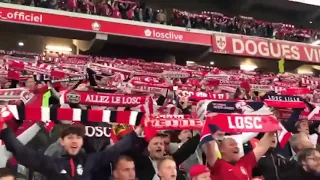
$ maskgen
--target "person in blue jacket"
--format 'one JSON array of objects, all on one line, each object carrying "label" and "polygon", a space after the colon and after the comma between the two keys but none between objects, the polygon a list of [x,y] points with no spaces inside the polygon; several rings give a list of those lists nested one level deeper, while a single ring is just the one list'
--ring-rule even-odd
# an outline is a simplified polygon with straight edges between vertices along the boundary
[{"label": "person in blue jacket", "polygon": [[[7,150],[11,152],[19,163],[30,169],[42,174],[49,180],[90,180],[92,177],[95,170],[108,165],[121,155],[122,152],[117,148],[116,150],[112,148],[106,150],[102,152],[86,154],[81,150],[83,143],[83,139],[85,132],[83,125],[71,125],[62,130],[60,137],[60,142],[64,149],[64,153],[62,157],[52,157],[44,155],[40,152],[28,148],[21,143],[10,129],[4,124],[1,134],[1,138],[6,146]],[[117,144],[121,146],[123,151],[133,148],[139,136],[143,132],[142,127],[138,127],[132,132],[126,135],[126,137],[119,141]]]}]

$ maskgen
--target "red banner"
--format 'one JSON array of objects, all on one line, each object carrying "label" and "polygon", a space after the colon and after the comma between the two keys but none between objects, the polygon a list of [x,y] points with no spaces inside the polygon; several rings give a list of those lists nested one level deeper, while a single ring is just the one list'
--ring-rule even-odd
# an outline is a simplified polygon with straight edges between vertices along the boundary
[{"label": "red banner", "polygon": [[145,121],[145,126],[151,126],[157,130],[182,130],[186,129],[195,130],[201,130],[203,127],[203,121],[198,119],[193,119],[169,118],[150,118],[150,120],[146,122]]},{"label": "red banner", "polygon": [[280,40],[276,40],[263,38],[256,38],[247,36],[227,35],[229,36],[221,34],[217,35],[213,35],[213,41],[212,45],[214,53],[229,54],[235,55],[256,57],[276,59],[280,59],[284,57],[285,59],[312,62],[320,62],[320,46],[313,46],[309,44],[292,42]]},{"label": "red banner", "polygon": [[276,118],[272,116],[260,115],[254,115],[232,114],[217,114],[217,115],[209,117],[207,117],[206,121],[210,121],[210,123],[217,125],[222,131],[234,133],[237,132],[270,132],[278,130],[281,130],[278,120],[274,119]]},{"label": "red banner", "polygon": [[145,23],[130,21],[130,23],[126,20],[82,14],[55,10],[37,8],[25,6],[1,3],[0,8],[0,21],[11,22],[26,24],[46,26],[59,28],[93,32],[101,33],[124,36],[165,41],[211,46],[212,42],[211,34],[207,33],[201,33],[189,32],[185,29],[179,28],[172,28],[168,29],[168,26],[149,24],[151,23]]},{"label": "red banner", "polygon": [[[290,116],[292,112],[291,110],[281,109],[279,111],[279,119],[283,119],[285,120],[289,119]],[[302,111],[299,117],[299,120],[306,120],[308,119],[308,115],[311,113],[303,111]],[[320,121],[320,114],[315,114],[310,120],[316,121]]]},{"label": "red banner", "polygon": [[126,95],[122,94],[96,93],[90,93],[79,91],[73,91],[69,92],[65,92],[62,98],[63,98],[63,102],[70,103],[76,103],[90,105],[112,106],[136,106],[141,104],[145,104],[148,100],[147,96],[139,95]]}]

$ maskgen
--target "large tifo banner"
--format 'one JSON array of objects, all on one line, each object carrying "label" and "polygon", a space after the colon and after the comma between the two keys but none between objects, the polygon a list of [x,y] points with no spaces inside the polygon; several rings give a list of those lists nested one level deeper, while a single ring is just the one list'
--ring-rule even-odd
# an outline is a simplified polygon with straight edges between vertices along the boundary
[{"label": "large tifo banner", "polygon": [[283,58],[290,60],[295,60],[311,62],[320,62],[320,46],[314,46],[309,44],[292,42],[287,41],[263,38],[235,35],[229,35],[217,34],[213,36],[213,40],[212,47],[214,53],[227,54],[256,57],[279,59]]}]

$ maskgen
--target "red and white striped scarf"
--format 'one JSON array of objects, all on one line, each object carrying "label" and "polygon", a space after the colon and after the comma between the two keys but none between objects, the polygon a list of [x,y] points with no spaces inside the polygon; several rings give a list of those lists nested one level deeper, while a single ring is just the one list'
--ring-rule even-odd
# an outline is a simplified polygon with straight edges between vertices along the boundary
[{"label": "red and white striped scarf", "polygon": [[160,106],[152,104],[142,104],[144,105],[139,105],[136,107],[131,108],[131,110],[137,111],[140,112],[145,112],[147,116],[148,115],[153,115],[164,114],[168,114],[173,115],[182,114],[181,108],[180,110],[176,105],[174,105],[170,104],[165,106]]}]

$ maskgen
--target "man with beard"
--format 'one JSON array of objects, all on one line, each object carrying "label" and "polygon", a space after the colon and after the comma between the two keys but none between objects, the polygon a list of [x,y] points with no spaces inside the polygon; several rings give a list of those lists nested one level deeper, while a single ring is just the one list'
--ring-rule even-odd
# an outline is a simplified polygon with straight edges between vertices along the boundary
[{"label": "man with beard", "polygon": [[287,176],[282,178],[282,180],[319,180],[320,178],[320,152],[318,151],[314,148],[307,148],[298,153],[298,159],[299,165],[298,165],[294,168],[291,169],[291,173]]},{"label": "man with beard", "polygon": [[[177,176],[177,169],[175,161],[170,157],[165,157],[161,159],[160,159],[157,166],[158,170],[158,175],[160,179],[161,180],[176,180]],[[155,179],[154,177],[153,180]]]},{"label": "man with beard", "polygon": [[274,133],[266,133],[253,150],[244,156],[240,158],[239,152],[239,148],[236,141],[231,138],[227,138],[222,141],[219,145],[219,149],[223,158],[218,159],[216,152],[216,144],[214,140],[214,135],[205,135],[202,141],[202,147],[206,155],[208,164],[211,169],[212,179],[227,180],[235,179],[240,180],[245,180],[252,179],[252,169],[256,166],[257,162],[267,151],[270,147],[274,138]]},{"label": "man with beard", "polygon": [[[158,170],[157,166],[160,160],[164,157],[165,153],[165,148],[163,136],[164,135],[158,134],[154,136],[153,136],[148,143],[147,148],[147,156],[141,152],[132,152],[129,156],[133,158],[135,162],[137,177],[141,180],[159,180],[158,174]],[[194,153],[198,145],[200,137],[199,135],[196,135],[181,146],[176,152],[172,154],[172,158],[175,162],[176,166],[178,166],[187,159],[190,155]],[[183,179],[181,180],[185,179],[184,177],[179,175],[178,173],[177,178],[178,180]]]},{"label": "man with beard", "polygon": [[286,164],[279,167],[281,172],[282,173],[278,173],[281,180],[283,179],[287,179],[287,178],[292,176],[292,170],[298,167],[299,165],[298,158],[300,153],[304,151],[306,149],[310,149],[314,148],[314,145],[310,140],[306,134],[301,133],[292,135],[289,141],[290,143],[290,145],[295,154],[290,160],[290,161],[286,163]]}]

